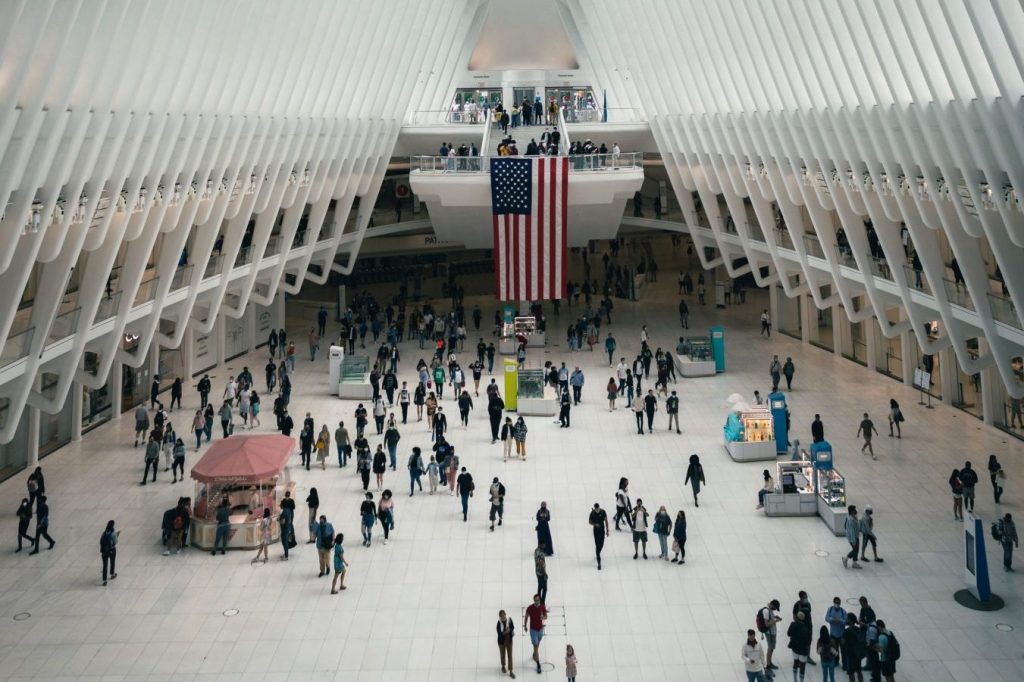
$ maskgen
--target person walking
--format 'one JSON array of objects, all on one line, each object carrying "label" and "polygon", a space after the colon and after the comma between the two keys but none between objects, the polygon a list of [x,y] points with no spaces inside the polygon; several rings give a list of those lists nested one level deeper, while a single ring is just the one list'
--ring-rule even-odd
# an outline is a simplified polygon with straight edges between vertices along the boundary
[{"label": "person walking", "polygon": [[542,602],[539,594],[535,594],[531,604],[525,609],[524,622],[524,629],[528,630],[533,649],[532,658],[536,665],[536,670],[539,675],[542,671],[539,655],[539,649],[544,633],[544,625],[548,615],[546,608]]},{"label": "person walking", "polygon": [[493,480],[489,490],[490,507],[489,511],[490,531],[494,533],[495,525],[495,519],[497,519],[497,525],[501,526],[503,521],[504,499],[506,492],[505,487],[496,475]]},{"label": "person walking", "polygon": [[468,473],[467,468],[462,466],[461,471],[457,478],[456,485],[456,491],[460,497],[462,509],[463,520],[465,523],[468,519],[468,505],[469,499],[472,495],[475,487],[471,474]]},{"label": "person walking", "polygon": [[504,402],[501,397],[496,394],[489,397],[487,409],[492,439],[491,444],[495,443],[499,438],[499,434],[501,423],[501,417],[505,407]]},{"label": "person walking", "polygon": [[608,333],[605,342],[605,350],[607,351],[609,368],[613,363],[613,356],[617,346],[617,342],[612,333]]},{"label": "person walking", "polygon": [[976,471],[973,469],[970,461],[966,461],[964,467],[959,473],[959,478],[962,486],[964,502],[964,506],[969,512],[973,513],[974,509],[975,493],[975,487],[979,481]]},{"label": "person walking", "polygon": [[995,454],[990,454],[987,467],[989,473],[993,491],[993,496],[995,504],[1000,504],[1000,500],[1004,489],[1003,484],[1006,478],[1005,472],[1002,468]]},{"label": "person walking", "polygon": [[508,673],[511,679],[515,679],[515,674],[513,670],[513,645],[515,634],[513,621],[507,615],[505,610],[499,610],[498,619],[496,626],[497,640],[499,650],[501,669],[502,674]]},{"label": "person walking", "polygon": [[534,551],[535,570],[537,581],[538,594],[542,604],[546,604],[546,599],[548,587],[548,575],[546,569],[546,557],[543,546],[538,546]]},{"label": "person walking", "polygon": [[576,682],[578,666],[578,661],[574,649],[572,645],[567,645],[565,661],[567,682]]},{"label": "person walking", "polygon": [[629,482],[627,478],[622,477],[619,482],[619,486],[615,494],[616,512],[614,519],[616,530],[620,530],[620,523],[623,518],[632,530],[632,513],[633,509],[628,494],[628,488]]},{"label": "person walking", "polygon": [[889,404],[889,412],[888,417],[890,433],[889,432],[889,437],[893,437],[894,435],[893,431],[895,426],[895,437],[899,439],[901,438],[901,424],[904,420],[899,404],[895,399],[890,399]]},{"label": "person walking", "polygon": [[514,440],[514,426],[510,417],[506,417],[500,431],[500,439],[503,445],[503,461],[507,461],[512,455],[512,447]]},{"label": "person walking", "polygon": [[702,485],[706,484],[704,471],[697,454],[692,454],[689,458],[689,463],[684,484],[688,483],[691,485],[695,506],[699,507],[698,497]]},{"label": "person walking", "polygon": [[119,532],[115,530],[115,520],[109,520],[104,531],[101,535],[100,542],[99,541],[102,565],[102,585],[107,587],[108,581],[108,568],[109,570],[109,578],[114,580],[117,576],[116,569],[116,549]]},{"label": "person walking", "polygon": [[146,445],[144,464],[145,468],[143,478],[140,485],[146,485],[149,471],[152,467],[152,482],[155,482],[159,463],[160,444],[158,439],[153,435],[151,435]]},{"label": "person walking", "polygon": [[673,541],[673,556],[671,563],[685,564],[685,546],[687,538],[687,522],[684,510],[679,510],[672,529]]},{"label": "person walking", "polygon": [[595,502],[589,516],[588,522],[592,529],[594,539],[598,570],[601,570],[601,554],[605,540],[610,534],[609,524],[606,512]]},{"label": "person walking", "polygon": [[652,529],[655,535],[659,538],[660,553],[658,558],[668,561],[668,544],[667,540],[672,528],[672,519],[668,514],[664,504],[659,509],[655,516]]},{"label": "person walking", "polygon": [[1004,571],[1009,572],[1013,572],[1012,563],[1012,555],[1014,547],[1019,547],[1019,541],[1018,536],[1014,522],[1010,513],[1006,513],[997,525],[999,540],[1003,550],[1003,559]]},{"label": "person walking", "polygon": [[537,523],[535,528],[537,535],[538,545],[544,548],[545,556],[553,556],[553,543],[550,528],[551,515],[547,505],[546,501],[542,501],[540,507],[535,515],[535,519]]},{"label": "person walking", "polygon": [[232,407],[229,401],[225,400],[220,408],[219,413],[222,429],[223,437],[228,438],[233,432],[233,416]]},{"label": "person walking", "polygon": [[420,478],[425,471],[420,447],[413,447],[412,452],[409,458],[407,466],[410,476],[410,497],[414,496],[414,491],[417,486],[422,493],[423,490]]},{"label": "person walking", "polygon": [[464,429],[468,429],[468,424],[469,414],[473,407],[473,403],[472,398],[467,390],[463,390],[459,395],[457,402],[460,413],[460,420],[463,425]]},{"label": "person walking", "polygon": [[344,580],[347,572],[348,562],[344,556],[344,546],[343,548],[344,536],[341,532],[334,537],[333,552],[333,561],[334,573],[331,585],[331,594],[337,594],[339,590],[345,590]]},{"label": "person walking", "polygon": [[397,471],[397,446],[401,436],[397,428],[397,424],[392,414],[384,435],[384,445],[386,446],[390,462],[390,467],[393,471]]},{"label": "person walking", "polygon": [[330,433],[326,424],[323,424],[321,430],[318,435],[315,443],[316,455],[316,459],[320,464],[322,470],[326,470],[326,461],[330,447]]},{"label": "person walking", "polygon": [[559,389],[560,393],[559,404],[560,404],[559,415],[559,420],[560,428],[570,428],[570,420],[571,402],[568,390],[566,389]]},{"label": "person walking", "polygon": [[184,470],[186,446],[184,442],[181,438],[177,438],[172,449],[172,483],[184,480]]},{"label": "person walking", "polygon": [[18,520],[18,546],[16,553],[22,551],[22,539],[28,540],[30,547],[34,542],[34,537],[29,534],[28,530],[31,520],[33,514],[32,509],[32,504],[29,499],[23,498],[16,513]]},{"label": "person walking", "polygon": [[653,424],[655,412],[657,411],[657,398],[652,389],[649,389],[647,394],[644,398],[644,412],[646,413],[647,423],[647,434],[653,434]]},{"label": "person walking", "polygon": [[381,499],[377,508],[377,517],[381,523],[384,536],[384,544],[387,545],[390,533],[394,528],[394,505],[393,494],[389,489],[385,489],[382,493]]},{"label": "person walking", "polygon": [[755,630],[747,629],[747,638],[741,649],[741,657],[744,662],[745,670],[748,682],[766,682],[765,671],[765,654],[760,644],[757,640]]},{"label": "person walking", "polygon": [[815,649],[817,651],[821,665],[822,677],[823,682],[835,682],[835,671],[837,659],[839,656],[839,649],[838,640],[832,637],[828,626],[822,625],[819,631],[819,635]]},{"label": "person walking", "polygon": [[760,335],[770,338],[771,332],[771,319],[767,309],[763,309],[760,319],[761,328]]},{"label": "person walking", "polygon": [[269,545],[271,541],[272,533],[272,523],[271,512],[269,508],[264,508],[262,516],[259,521],[257,530],[259,542],[257,553],[251,563],[260,563],[262,554],[262,563],[266,563],[269,558]]},{"label": "person walking", "polygon": [[782,366],[779,360],[778,355],[774,355],[769,367],[769,373],[772,383],[772,392],[777,391],[781,380]]},{"label": "person walking", "polygon": [[347,459],[351,452],[351,443],[349,433],[343,421],[339,421],[338,426],[335,430],[334,436],[338,459],[339,467],[344,467],[347,463]]},{"label": "person walking", "polygon": [[365,492],[368,488],[370,479],[370,475],[373,464],[373,457],[370,451],[368,442],[365,437],[361,436],[355,441],[356,453],[356,466],[362,481],[362,486]]},{"label": "person walking", "polygon": [[373,414],[376,430],[376,435],[382,435],[384,431],[385,418],[387,413],[387,409],[383,397],[377,396],[373,403]]},{"label": "person walking", "polygon": [[645,401],[644,397],[638,392],[632,402],[632,408],[636,422],[638,435],[643,435]]},{"label": "person walking", "polygon": [[792,391],[792,382],[795,371],[795,367],[791,357],[787,357],[786,361],[783,365],[782,369],[782,373],[786,380],[787,390]]},{"label": "person walking", "polygon": [[851,551],[843,557],[842,562],[845,568],[849,568],[849,563],[852,559],[852,568],[857,569],[862,568],[857,561],[859,549],[859,542],[860,526],[855,505],[849,505],[847,518],[844,523],[844,528],[847,540],[851,547]]},{"label": "person walking", "polygon": [[868,414],[865,411],[857,432],[858,437],[862,436],[864,441],[861,450],[862,453],[866,454],[865,451],[870,452],[873,460],[878,460],[873,451],[872,440],[873,434],[878,434]]},{"label": "person walking", "polygon": [[399,393],[398,400],[402,416],[402,424],[406,424],[407,422],[409,406],[411,401],[411,397],[410,392],[407,387],[407,382],[403,382]]},{"label": "person walking", "polygon": [[513,428],[512,433],[515,442],[516,452],[520,459],[525,461],[527,453],[526,446],[526,440],[528,429],[522,416],[519,416]]},{"label": "person walking", "polygon": [[334,526],[328,522],[326,515],[319,515],[319,521],[314,527],[315,537],[315,541],[318,554],[319,566],[318,578],[330,574],[330,567],[331,553],[335,536]]},{"label": "person walking", "polygon": [[866,554],[867,545],[870,544],[873,552],[875,562],[883,562],[884,560],[877,555],[877,537],[874,532],[874,525],[873,508],[869,505],[864,507],[864,514],[859,523],[860,531],[862,539],[860,545],[861,557],[861,561],[868,561]]},{"label": "person walking", "polygon": [[145,406],[140,404],[135,411],[135,438],[134,447],[138,446],[140,439],[144,442],[149,431],[150,424],[149,420],[148,411]]},{"label": "person walking", "polygon": [[638,560],[639,545],[642,544],[643,559],[647,561],[646,546],[648,538],[647,532],[649,515],[640,498],[638,498],[636,505],[632,511],[631,522],[634,550],[633,560]]},{"label": "person walking", "polygon": [[679,425],[679,399],[675,390],[674,389],[666,400],[666,411],[668,415],[668,430],[672,431],[674,423],[676,433],[679,434],[681,433]]},{"label": "person walking", "polygon": [[963,487],[960,478],[960,470],[954,468],[948,481],[953,498],[954,520],[963,520]]},{"label": "person walking", "polygon": [[610,412],[615,410],[615,401],[619,395],[618,386],[614,377],[610,378],[606,388],[608,403],[608,411]]},{"label": "person walking", "polygon": [[805,679],[806,667],[808,660],[812,639],[811,630],[803,612],[797,612],[787,631],[789,642],[788,648],[793,652],[793,680],[796,681],[798,674],[800,682]]},{"label": "person walking", "polygon": [[375,475],[375,479],[378,493],[383,490],[383,479],[387,466],[387,456],[384,451],[382,444],[378,444],[377,449],[373,456],[372,465],[372,470]]},{"label": "person walking", "polygon": [[430,456],[426,469],[428,477],[429,490],[429,494],[432,495],[436,492],[438,486],[439,474],[439,468],[438,464],[435,460],[434,456]]},{"label": "person walking", "polygon": [[45,538],[49,544],[48,550],[52,550],[56,543],[50,536],[48,532],[49,522],[49,508],[46,502],[48,498],[44,495],[40,495],[37,499],[36,516],[36,531],[33,540],[34,547],[29,555],[39,554],[40,538]]},{"label": "person walking", "polygon": [[370,492],[366,492],[359,511],[360,517],[360,527],[362,538],[362,546],[366,547],[370,547],[372,542],[372,529],[376,521],[377,515],[377,508],[373,501],[373,494]]}]

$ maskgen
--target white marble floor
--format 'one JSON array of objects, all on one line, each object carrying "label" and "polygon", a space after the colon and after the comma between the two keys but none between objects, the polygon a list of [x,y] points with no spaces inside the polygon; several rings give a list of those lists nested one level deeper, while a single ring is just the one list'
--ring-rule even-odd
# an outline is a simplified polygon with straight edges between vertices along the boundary
[{"label": "white marble floor", "polygon": [[[988,548],[994,589],[1008,604],[997,613],[973,613],[953,603],[952,593],[963,586],[960,526],[953,519],[946,477],[968,457],[981,469],[990,451],[998,454],[1010,476],[1002,510],[1021,512],[1022,446],[952,407],[918,408],[916,393],[881,375],[784,336],[757,337],[762,297],[754,293],[745,305],[718,311],[693,305],[692,332],[721,322],[727,329],[728,372],[715,378],[679,380],[684,434],[668,433],[661,412],[654,435],[637,436],[628,411],[607,412],[602,391],[610,373],[600,352],[568,355],[557,330],[545,357],[580,365],[586,373],[585,404],[572,412],[573,428],[562,430],[549,419],[529,418],[529,461],[502,463],[499,445],[490,445],[484,405],[479,402],[468,431],[454,425],[451,436],[480,486],[499,474],[508,489],[504,527],[488,533],[484,494],[473,498],[469,523],[462,524],[456,497],[405,494],[406,472],[388,473],[386,482],[397,494],[396,530],[390,545],[358,546],[359,481],[353,469],[301,472],[294,458],[293,475],[301,487],[317,486],[325,514],[348,539],[349,590],[335,597],[317,576],[315,551],[301,544],[288,564],[275,560],[254,569],[249,551],[215,558],[195,550],[164,558],[158,543],[161,512],[193,489],[189,483],[172,486],[162,471],[157,486],[138,487],[143,451],[131,448],[131,415],[101,427],[44,460],[56,549],[32,557],[13,553],[15,509],[24,492],[24,475],[0,484],[0,505],[12,512],[5,523],[7,546],[0,558],[0,679],[209,679],[488,680],[500,676],[493,628],[499,608],[519,616],[535,590],[533,513],[544,499],[552,510],[555,556],[549,559],[551,620],[541,654],[553,664],[538,679],[561,679],[565,644],[574,644],[582,680],[740,680],[743,676],[738,650],[759,606],[777,597],[786,611],[800,589],[809,591],[818,625],[832,597],[867,596],[903,643],[897,679],[934,682],[1024,680],[1022,578],[1001,571],[998,550]],[[796,435],[806,442],[813,412],[821,412],[853,504],[873,504],[884,563],[846,572],[839,561],[847,546],[816,519],[768,519],[754,509],[763,463],[735,464],[721,448],[724,396],[767,389],[770,354],[792,355],[798,369],[790,403]],[[633,559],[628,535],[614,532],[606,545],[604,571],[595,570],[587,513],[595,500],[611,511],[617,482],[624,474],[649,508],[685,509],[690,523],[686,566]],[[673,346],[677,331],[674,273],[665,254],[661,278],[637,304],[617,303],[612,326],[624,354],[638,349],[640,324],[648,324],[655,345]],[[291,409],[299,417],[308,410],[321,422],[351,421],[354,404],[327,396],[325,359],[304,362],[300,351]],[[110,517],[121,527],[117,581],[100,588],[98,537]],[[703,458],[708,484],[696,510],[683,483],[687,457],[696,451]],[[859,455],[855,431],[865,409],[879,424],[878,461]],[[902,441],[884,436],[888,398],[897,397],[907,416]],[[215,387],[246,363],[262,384],[262,350],[215,370]],[[430,444],[425,422],[402,428],[400,462],[412,446]],[[520,635],[514,644],[519,674],[531,679],[528,640]],[[989,521],[997,511],[983,477],[977,511]],[[403,343],[402,379],[413,381],[414,343]],[[779,651],[780,679],[789,679],[790,654]],[[569,318],[565,307],[551,327],[563,329]],[[299,339],[304,325],[295,320],[290,330]],[[185,415],[199,403],[189,392]],[[995,629],[1002,622],[1016,627],[1011,633]]]}]

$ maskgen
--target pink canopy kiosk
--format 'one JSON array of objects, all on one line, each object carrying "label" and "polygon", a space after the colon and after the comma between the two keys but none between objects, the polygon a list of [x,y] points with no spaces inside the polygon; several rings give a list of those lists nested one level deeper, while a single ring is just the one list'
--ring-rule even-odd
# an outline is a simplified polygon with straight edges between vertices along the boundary
[{"label": "pink canopy kiosk", "polygon": [[231,530],[227,548],[251,549],[259,546],[259,522],[265,507],[272,511],[272,538],[278,540],[277,510],[284,493],[293,489],[286,465],[289,457],[295,450],[294,438],[281,435],[235,435],[213,444],[191,470],[191,476],[196,482],[195,506],[190,535],[193,545],[203,549],[213,549],[216,535],[216,508],[225,497],[229,501]]}]

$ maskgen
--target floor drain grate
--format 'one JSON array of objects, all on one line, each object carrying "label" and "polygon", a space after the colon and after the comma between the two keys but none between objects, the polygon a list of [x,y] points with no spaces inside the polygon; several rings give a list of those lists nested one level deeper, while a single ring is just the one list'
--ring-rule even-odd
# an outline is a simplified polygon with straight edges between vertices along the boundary
[{"label": "floor drain grate", "polygon": [[817,550],[813,553],[817,556],[823,558],[830,556],[830,552],[823,550]]},{"label": "floor drain grate", "polygon": [[23,621],[29,619],[32,615],[28,612],[21,612],[14,615],[13,618],[14,621]]},{"label": "floor drain grate", "polygon": [[239,614],[239,610],[235,608],[231,608],[233,609],[228,609],[222,612],[222,615],[226,617],[231,617],[235,616]]},{"label": "floor drain grate", "polygon": [[1014,627],[1012,625],[1005,623],[999,623],[995,625],[996,629],[1002,632],[1010,632],[1014,631]]}]

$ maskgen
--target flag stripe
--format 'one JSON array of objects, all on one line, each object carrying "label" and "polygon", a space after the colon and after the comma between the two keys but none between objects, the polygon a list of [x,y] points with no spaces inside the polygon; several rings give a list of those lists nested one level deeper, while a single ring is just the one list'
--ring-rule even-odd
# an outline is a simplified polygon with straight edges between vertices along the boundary
[{"label": "flag stripe", "polygon": [[555,279],[561,283],[565,281],[567,277],[567,217],[568,195],[568,159],[564,157],[561,161],[561,174],[562,178],[560,200],[561,198],[561,225],[560,223],[561,237],[559,247],[559,251],[560,255],[558,261],[560,264],[558,275]]}]

